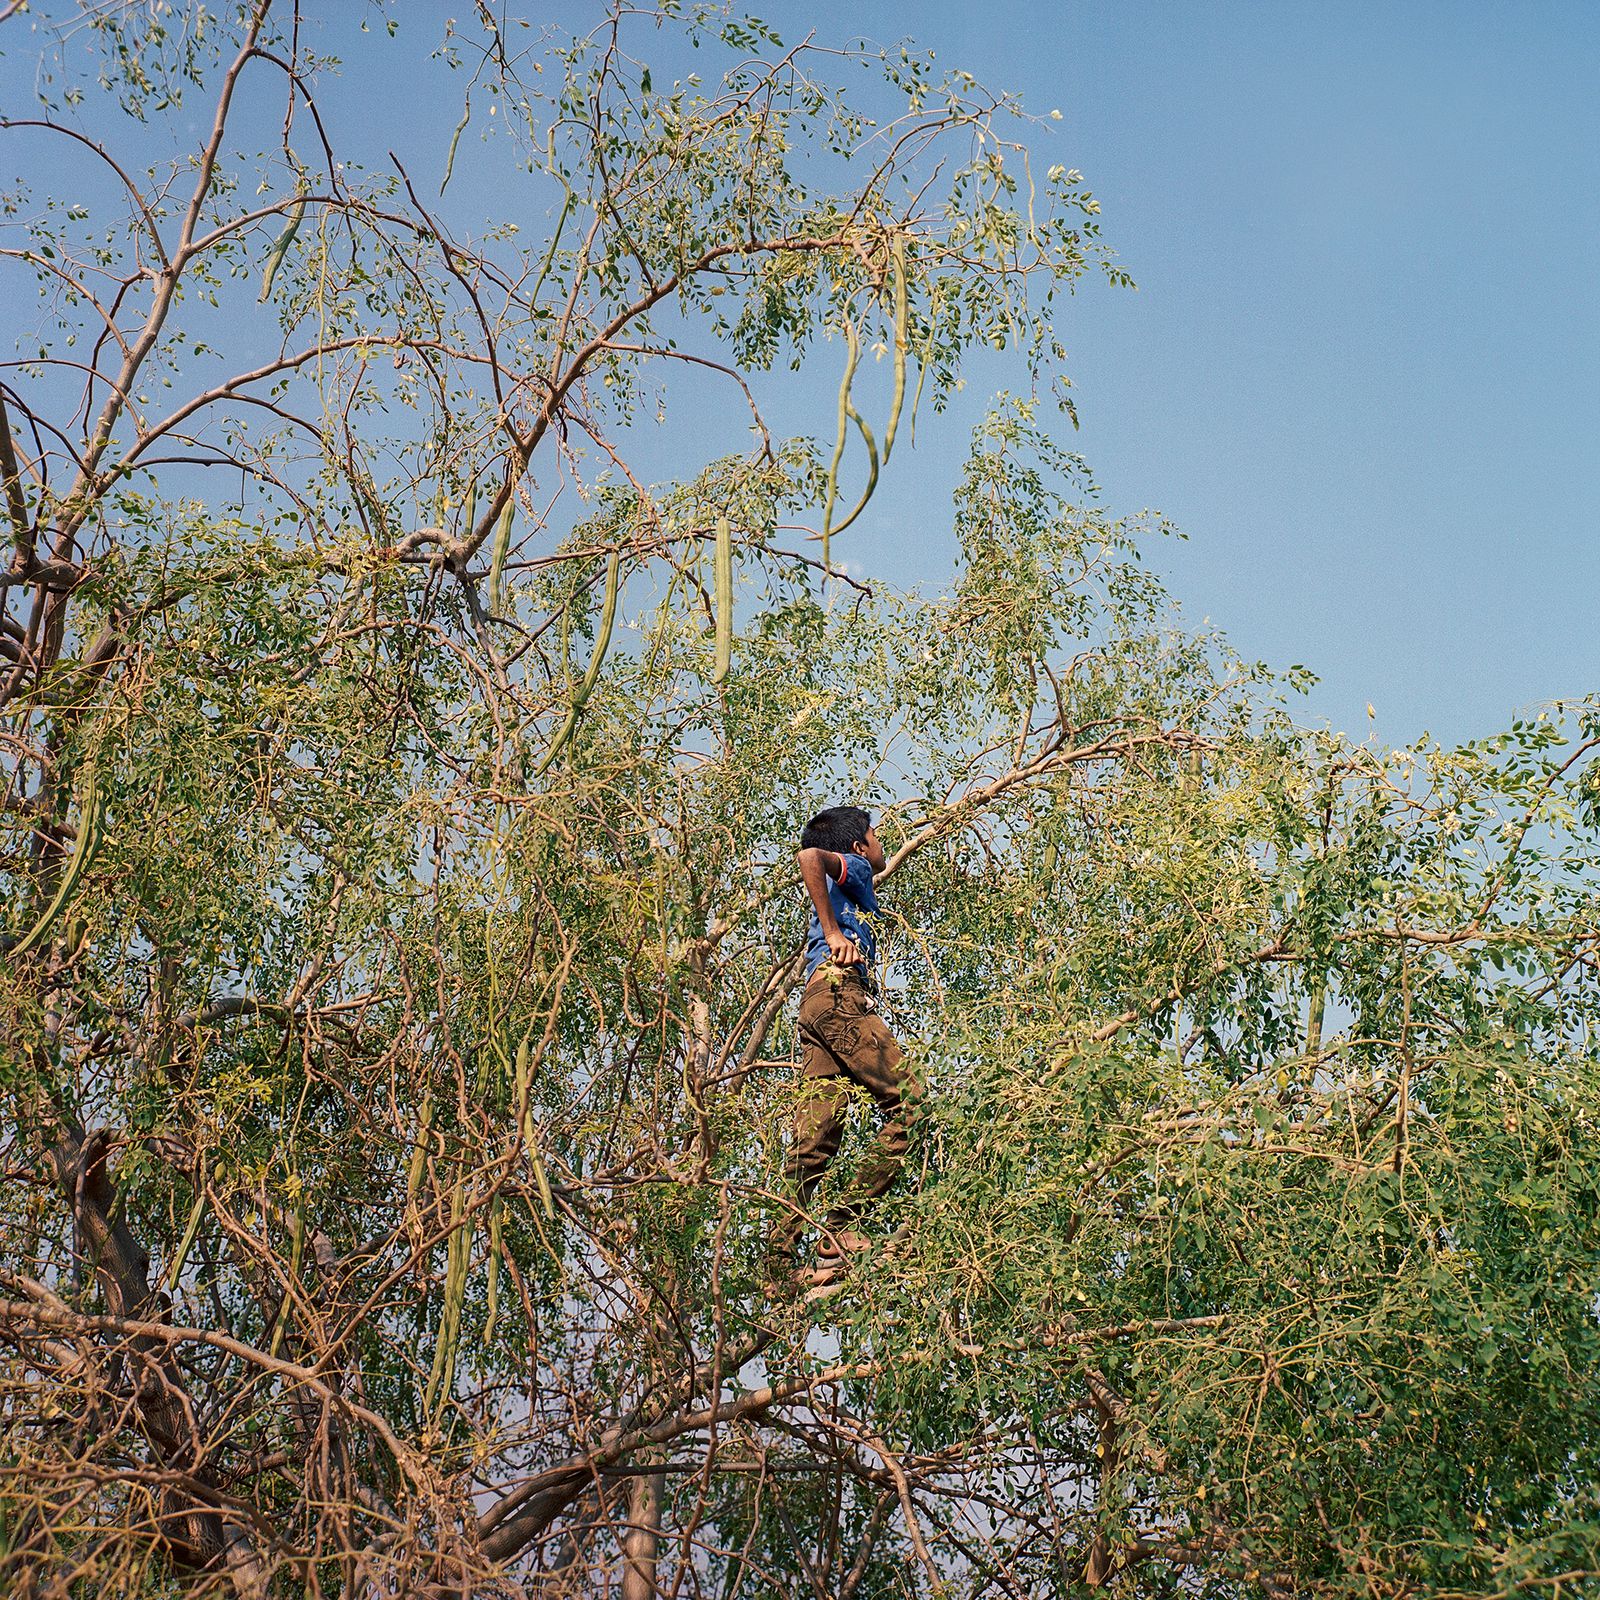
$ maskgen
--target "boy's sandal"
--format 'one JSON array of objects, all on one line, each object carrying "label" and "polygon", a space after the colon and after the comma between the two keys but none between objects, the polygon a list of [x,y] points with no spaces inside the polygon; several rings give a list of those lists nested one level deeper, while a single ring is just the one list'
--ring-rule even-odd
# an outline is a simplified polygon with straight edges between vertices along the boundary
[{"label": "boy's sandal", "polygon": [[818,1248],[817,1261],[819,1269],[836,1269],[846,1264],[851,1257],[871,1251],[873,1240],[865,1235],[849,1229],[839,1229],[825,1234]]}]

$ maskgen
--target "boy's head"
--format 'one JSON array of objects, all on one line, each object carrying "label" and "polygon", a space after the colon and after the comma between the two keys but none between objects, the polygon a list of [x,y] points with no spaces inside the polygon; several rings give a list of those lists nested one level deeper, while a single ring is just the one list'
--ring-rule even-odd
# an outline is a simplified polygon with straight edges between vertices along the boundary
[{"label": "boy's head", "polygon": [[800,843],[802,849],[819,848],[829,850],[841,855],[859,854],[865,856],[875,873],[883,870],[885,859],[883,848],[874,831],[870,813],[859,806],[834,806],[820,812],[808,822],[802,832]]}]

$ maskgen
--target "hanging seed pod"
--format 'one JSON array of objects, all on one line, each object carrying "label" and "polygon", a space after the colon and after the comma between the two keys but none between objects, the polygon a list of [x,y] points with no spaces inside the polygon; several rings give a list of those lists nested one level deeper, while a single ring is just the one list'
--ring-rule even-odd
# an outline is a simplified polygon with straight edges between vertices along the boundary
[{"label": "hanging seed pod", "polygon": [[[423,1397],[423,1411],[428,1417],[432,1415],[446,1353],[447,1339],[447,1324],[446,1313],[442,1310],[435,1338],[435,1347],[427,1383]],[[449,1253],[447,1249],[447,1264],[449,1259]]]},{"label": "hanging seed pod", "polygon": [[822,535],[822,561],[825,568],[829,565],[833,512],[837,497],[839,472],[846,444],[851,407],[850,392],[860,353],[859,340],[851,321],[847,315],[843,321],[847,347],[847,358],[839,393],[836,440],[826,483]]},{"label": "hanging seed pod", "polygon": [[197,1194],[182,1238],[164,1278],[164,1286],[168,1294],[173,1293],[197,1234],[205,1208],[205,1196],[203,1187]]},{"label": "hanging seed pod", "polygon": [[42,915],[11,950],[12,957],[20,956],[40,943],[49,932],[73,896],[77,886],[99,847],[104,804],[96,766],[93,762],[86,764],[81,778],[80,817],[75,842],[58,881],[55,892]]},{"label": "hanging seed pod", "polygon": [[711,682],[719,685],[726,679],[731,663],[732,628],[733,620],[732,539],[730,523],[726,516],[719,516],[716,521],[714,571],[715,605],[715,660]]},{"label": "hanging seed pod", "polygon": [[930,294],[927,316],[928,326],[923,348],[918,358],[919,366],[918,378],[912,401],[911,422],[911,439],[914,448],[916,436],[916,423],[924,381],[929,367],[932,351],[935,327],[935,301],[937,297],[936,291]]},{"label": "hanging seed pod", "polygon": [[299,230],[307,207],[307,198],[302,195],[290,209],[286,225],[271,247],[264,267],[258,303],[265,303],[270,295],[274,281],[284,256]]},{"label": "hanging seed pod", "polygon": [[464,1184],[458,1181],[452,1192],[449,1232],[447,1238],[444,1295],[434,1361],[424,1402],[424,1410],[431,1416],[436,1414],[436,1399],[441,1410],[453,1386],[457,1345],[459,1340],[461,1311],[464,1302],[471,1247],[471,1229],[463,1225],[465,1202]]},{"label": "hanging seed pod", "polygon": [[470,1226],[459,1226],[452,1238],[447,1283],[448,1340],[440,1399],[441,1405],[448,1396],[452,1386],[460,1339],[461,1323],[470,1266],[473,1232]]},{"label": "hanging seed pod", "polygon": [[534,306],[551,268],[566,223],[574,206],[575,198],[573,191],[568,186],[563,204],[533,288],[525,303]]},{"label": "hanging seed pod", "polygon": [[501,1197],[497,1194],[491,1204],[489,1222],[489,1253],[487,1267],[486,1300],[486,1314],[483,1342],[486,1348],[491,1345],[497,1321],[499,1281],[503,1251],[503,1207]]},{"label": "hanging seed pod", "polygon": [[879,476],[879,457],[874,437],[869,427],[851,403],[847,405],[849,417],[853,420],[865,443],[869,457],[869,473],[867,482],[861,498],[846,518],[832,529],[834,533],[843,532],[855,521],[867,504],[875,490]]},{"label": "hanging seed pod", "polygon": [[1319,971],[1312,980],[1310,987],[1307,1028],[1304,1053],[1308,1057],[1317,1057],[1321,1053],[1326,997],[1326,976]]},{"label": "hanging seed pod", "polygon": [[533,775],[536,779],[543,774],[562,751],[575,730],[578,714],[577,709],[569,707],[568,712],[558,733],[536,767]]},{"label": "hanging seed pod", "polygon": [[461,1191],[462,1200],[453,1207],[453,1215],[458,1221],[458,1225],[452,1237],[452,1248],[449,1258],[451,1263],[448,1283],[449,1301],[447,1308],[451,1319],[452,1344],[451,1355],[454,1355],[455,1342],[458,1338],[473,1243],[473,1227],[459,1222],[464,1210],[465,1191],[463,1185]]},{"label": "hanging seed pod", "polygon": [[894,383],[890,411],[883,442],[883,460],[886,465],[890,459],[904,400],[906,384],[908,298],[905,236],[897,230],[892,237],[891,246],[894,316]]},{"label": "hanging seed pod", "polygon": [[530,1065],[531,1057],[528,1039],[524,1038],[518,1045],[515,1062],[516,1104],[519,1126],[523,1142],[531,1147],[532,1141],[532,1123],[530,1099],[531,1076]]},{"label": "hanging seed pod", "polygon": [[269,1347],[269,1355],[274,1359],[278,1356],[287,1327],[293,1293],[299,1279],[305,1233],[305,1210],[303,1200],[292,1213],[290,1237],[290,1257],[287,1276],[287,1283],[274,1326]]},{"label": "hanging seed pod", "polygon": [[545,1167],[536,1145],[530,1140],[527,1147],[528,1158],[543,1208],[548,1218],[553,1221],[555,1217],[555,1209],[552,1190]]},{"label": "hanging seed pod", "polygon": [[515,492],[511,492],[498,520],[493,548],[489,578],[491,606],[496,613],[503,611],[504,605],[503,580],[504,568],[510,546],[510,538],[516,504]]},{"label": "hanging seed pod", "polygon": [[414,1206],[420,1190],[425,1170],[428,1138],[434,1113],[431,1096],[425,1099],[419,1113],[419,1125],[414,1138],[408,1171],[407,1190],[407,1207]]},{"label": "hanging seed pod", "polygon": [[620,546],[611,551],[608,561],[601,621],[590,663],[583,679],[573,694],[567,715],[560,730],[535,769],[534,778],[542,776],[570,739],[580,714],[594,686],[609,645],[615,618],[620,582]]},{"label": "hanging seed pod", "polygon": [[590,663],[572,703],[574,711],[581,711],[594,687],[611,639],[618,601],[621,551],[617,546],[609,554],[607,567],[601,621]]},{"label": "hanging seed pod", "polygon": [[465,99],[463,116],[455,127],[449,147],[445,169],[439,192],[442,197],[451,178],[459,140],[469,123],[471,115],[470,96]]},{"label": "hanging seed pod", "polygon": [[555,1214],[553,1195],[546,1171],[538,1150],[537,1131],[532,1112],[530,1091],[530,1054],[528,1042],[525,1038],[518,1048],[516,1061],[518,1106],[521,1138],[544,1209],[553,1221]]}]

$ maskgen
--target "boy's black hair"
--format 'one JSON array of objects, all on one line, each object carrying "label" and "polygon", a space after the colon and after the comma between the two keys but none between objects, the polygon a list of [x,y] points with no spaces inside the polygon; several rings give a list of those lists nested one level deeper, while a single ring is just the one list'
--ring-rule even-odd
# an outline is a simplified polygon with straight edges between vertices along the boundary
[{"label": "boy's black hair", "polygon": [[801,849],[818,848],[830,850],[841,855],[849,855],[854,845],[865,842],[873,823],[869,812],[857,806],[843,805],[825,809],[810,820],[802,831],[800,845]]}]

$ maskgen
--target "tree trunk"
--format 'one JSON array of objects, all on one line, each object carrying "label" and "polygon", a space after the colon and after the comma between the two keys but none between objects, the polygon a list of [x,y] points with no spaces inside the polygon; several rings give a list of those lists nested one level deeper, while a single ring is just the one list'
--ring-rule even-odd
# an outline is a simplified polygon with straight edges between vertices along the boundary
[{"label": "tree trunk", "polygon": [[658,1593],[656,1582],[656,1563],[660,1537],[663,1473],[646,1471],[633,1480],[629,1502],[629,1527],[623,1541],[625,1564],[620,1600],[653,1600]]}]

